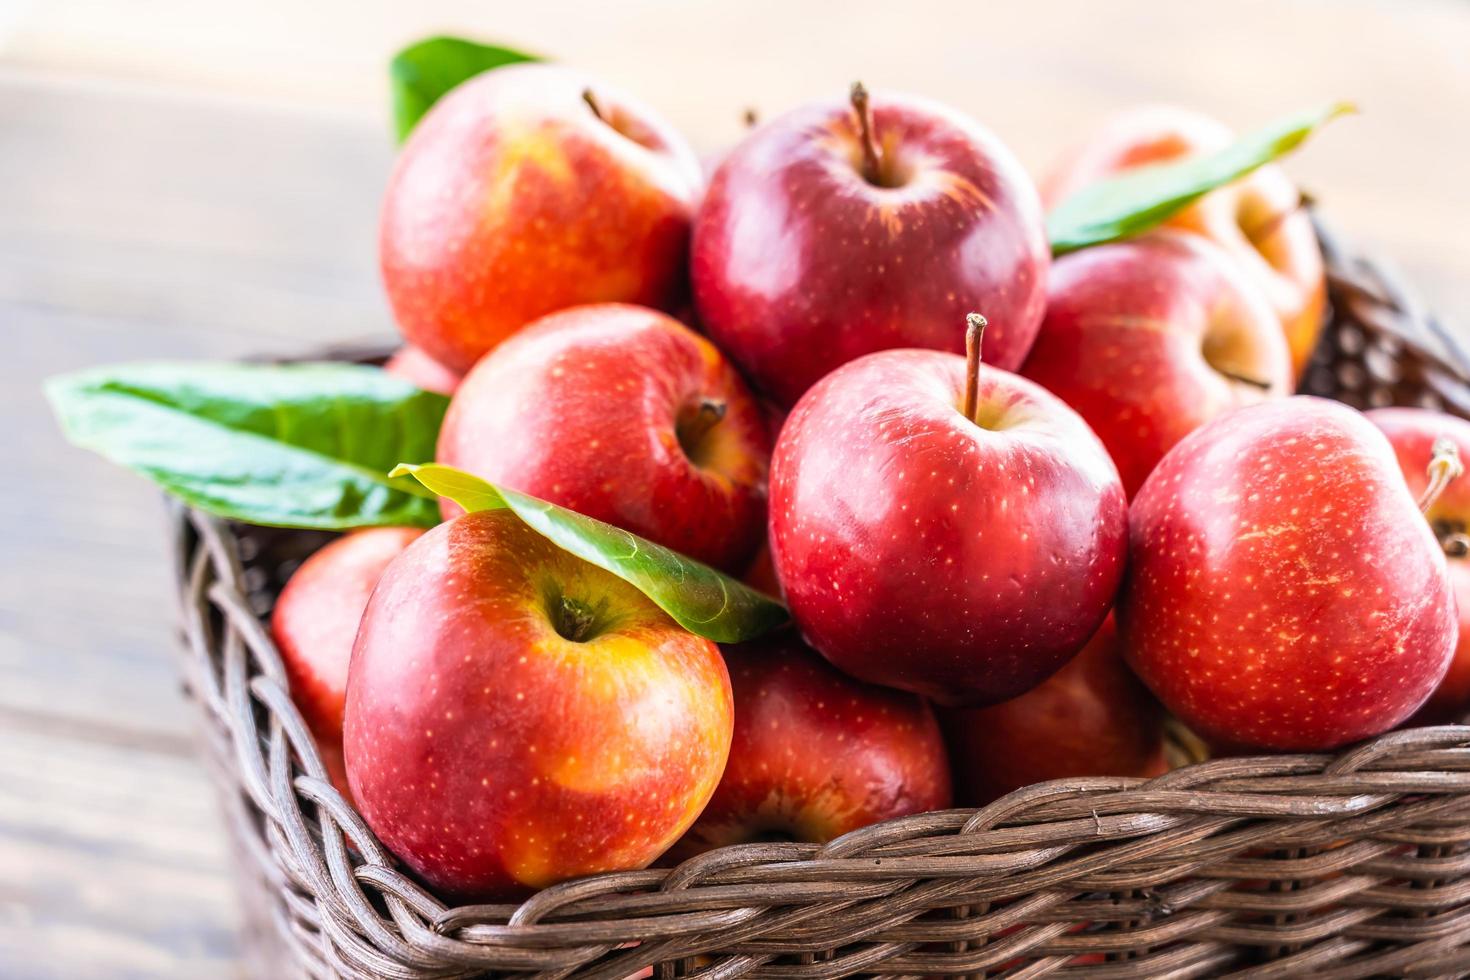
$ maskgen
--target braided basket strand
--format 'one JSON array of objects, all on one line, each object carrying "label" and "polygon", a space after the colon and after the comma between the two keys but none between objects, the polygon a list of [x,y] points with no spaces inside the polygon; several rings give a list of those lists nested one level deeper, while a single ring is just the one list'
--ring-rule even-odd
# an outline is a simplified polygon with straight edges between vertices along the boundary
[{"label": "braided basket strand", "polygon": [[[654,976],[825,978],[858,974],[1108,978],[1458,976],[1470,973],[1470,728],[1453,726],[1397,731],[1339,754],[1222,759],[1180,768],[1154,779],[1080,778],[1027,787],[985,808],[923,814],[862,829],[828,844],[766,843],[723,848],[669,869],[609,874],[550,887],[520,905],[448,907],[403,872],[328,780],[312,740],[288,696],[281,661],[262,620],[285,578],[328,535],[233,525],[174,506],[185,690],[200,706],[204,739],[228,817],[247,913],[247,951],[261,977],[458,978],[505,974],[621,980],[652,968]],[[1470,415],[1467,361],[1450,335],[1412,302],[1382,267],[1353,254],[1322,228],[1332,312],[1302,390],[1361,406],[1410,403]]]}]

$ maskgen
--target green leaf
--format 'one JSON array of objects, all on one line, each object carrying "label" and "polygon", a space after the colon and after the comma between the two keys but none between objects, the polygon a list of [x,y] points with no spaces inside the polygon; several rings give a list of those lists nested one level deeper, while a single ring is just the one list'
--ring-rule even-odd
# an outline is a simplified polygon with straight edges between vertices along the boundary
[{"label": "green leaf", "polygon": [[516,491],[500,487],[464,471],[438,464],[401,464],[393,470],[392,476],[411,475],[431,491],[453,500],[469,512],[507,508],[533,529],[566,551],[621,578],[636,587],[687,630],[720,643],[734,643],[752,639],[785,623],[789,617],[782,603],[699,562],[613,526]]},{"label": "green leaf", "polygon": [[345,364],[253,365],[166,362],[114,366],[51,378],[45,389],[66,436],[76,444],[142,474],[188,504],[221,517],[265,525],[328,529],[386,525],[431,526],[439,521],[437,501],[416,482],[384,475],[399,458],[431,458],[448,400],[371,367]]},{"label": "green leaf", "polygon": [[1351,104],[1342,103],[1296,114],[1242,137],[1215,153],[1191,159],[1142,167],[1083,188],[1064,200],[1048,217],[1047,229],[1053,253],[1058,255],[1078,249],[1139,234],[1162,223],[1208,192],[1237,179],[1295,149],[1319,127],[1340,115],[1356,111]]},{"label": "green leaf", "polygon": [[405,140],[419,120],[444,94],[465,80],[491,69],[514,63],[541,60],[535,56],[502,47],[478,43],[467,39],[448,36],[439,36],[422,40],[403,49],[392,59],[390,70],[395,125],[398,142]]}]

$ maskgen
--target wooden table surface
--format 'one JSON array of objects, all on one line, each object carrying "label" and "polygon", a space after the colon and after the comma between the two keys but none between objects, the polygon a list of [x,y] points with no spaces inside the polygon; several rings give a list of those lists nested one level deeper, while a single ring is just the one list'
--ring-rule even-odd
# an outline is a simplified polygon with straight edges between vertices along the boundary
[{"label": "wooden table surface", "polygon": [[217,6],[157,0],[150,24],[131,21],[133,6],[65,1],[36,7],[8,36],[0,16],[0,335],[8,344],[0,358],[1,450],[11,469],[0,490],[5,560],[0,565],[0,977],[216,977],[236,973],[238,910],[212,792],[197,761],[171,658],[172,614],[158,498],[146,484],[62,443],[39,393],[41,378],[63,370],[124,359],[229,357],[391,332],[375,271],[375,209],[391,159],[379,66],[398,42],[449,26],[562,56],[640,92],[708,149],[735,137],[746,105],[767,112],[843,88],[853,77],[941,97],[977,114],[1037,167],[1099,113],[1138,102],[1171,100],[1206,108],[1241,126],[1339,96],[1360,99],[1365,115],[1337,123],[1291,165],[1345,229],[1382,246],[1452,324],[1470,324],[1470,57],[1470,4],[1449,1],[1192,4],[1030,2],[993,12],[980,4],[854,2],[832,9],[765,0],[730,3],[523,4],[492,11],[466,0],[365,9],[344,1]]}]

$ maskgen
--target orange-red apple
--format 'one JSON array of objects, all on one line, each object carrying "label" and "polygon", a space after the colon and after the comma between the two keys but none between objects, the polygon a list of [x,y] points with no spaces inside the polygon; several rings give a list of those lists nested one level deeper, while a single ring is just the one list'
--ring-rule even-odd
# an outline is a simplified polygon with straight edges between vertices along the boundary
[{"label": "orange-red apple", "polygon": [[949,747],[957,804],[980,807],[1023,786],[1048,780],[1085,776],[1154,776],[1166,771],[1162,709],[1122,660],[1114,618],[1110,615],[1085,647],[1058,672],[1028,693],[997,705],[975,709],[942,709],[938,715]]},{"label": "orange-red apple", "polygon": [[352,792],[367,823],[382,842],[428,884],[457,899],[512,896],[581,874],[644,867],[676,841],[697,817],[717,785],[729,749],[733,720],[729,677],[716,645],[684,630],[633,586],[559,549],[504,510],[470,513],[426,533],[389,565],[370,601],[355,643],[348,687],[345,733],[347,771]]},{"label": "orange-red apple", "polygon": [[[1214,190],[1170,220],[1171,225],[1203,235],[1224,248],[1265,295],[1276,314],[1289,345],[1296,374],[1300,374],[1309,359],[1320,333],[1325,297],[1324,266],[1320,247],[1309,216],[1301,208],[1301,194],[1280,166],[1266,165],[1230,185]],[[1114,115],[1066,156],[1041,183],[1043,200],[1049,208],[1082,187],[1134,167],[1206,154],[1228,145],[1233,137],[1229,128],[1209,116],[1175,106],[1141,107]]]},{"label": "orange-red apple", "polygon": [[457,86],[424,117],[401,152],[387,191],[380,231],[381,269],[394,314],[407,340],[452,370],[465,373],[478,358],[532,319],[582,302],[621,301],[673,308],[686,296],[686,260],[692,216],[703,183],[698,160],[679,135],[640,102],[568,67],[544,64],[517,64],[486,73]]},{"label": "orange-red apple", "polygon": [[1022,373],[1062,398],[1082,416],[1102,440],[1119,469],[1126,492],[1132,496],[1162,456],[1187,433],[1225,410],[1290,393],[1293,378],[1288,349],[1269,306],[1221,250],[1199,237],[1166,230],[1137,239],[1103,245],[1065,255],[1053,263],[1046,316]]},{"label": "orange-red apple", "polygon": [[764,538],[769,440],[764,413],[731,365],[710,342],[672,318],[649,309],[621,304],[599,304],[570,309],[545,317],[490,353],[470,372],[453,398],[438,441],[437,460],[615,525],[735,574],[742,572]]}]

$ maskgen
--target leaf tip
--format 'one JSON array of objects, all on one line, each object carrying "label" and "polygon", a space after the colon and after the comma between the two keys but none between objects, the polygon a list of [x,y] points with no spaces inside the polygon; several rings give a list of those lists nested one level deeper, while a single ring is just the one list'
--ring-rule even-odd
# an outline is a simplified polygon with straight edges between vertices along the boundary
[{"label": "leaf tip", "polygon": [[420,468],[420,464],[398,463],[388,474],[389,478],[396,478],[406,476],[412,476],[416,474]]}]

